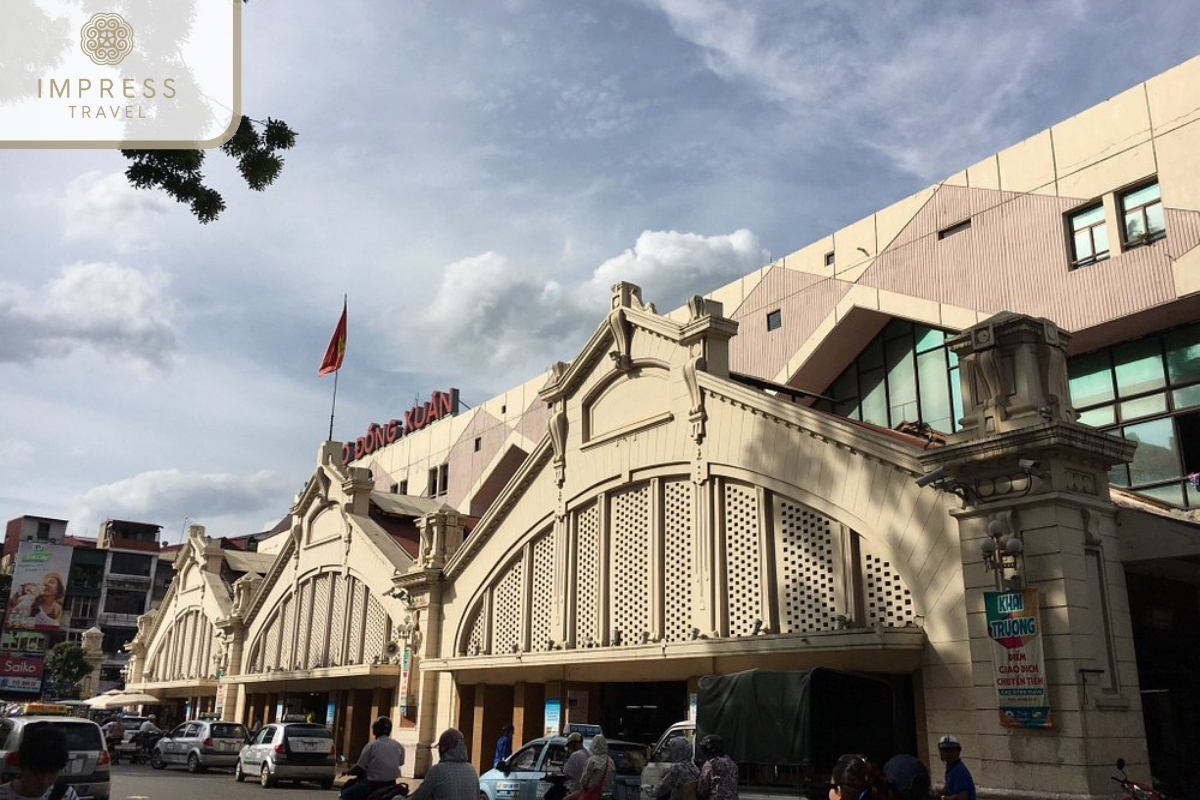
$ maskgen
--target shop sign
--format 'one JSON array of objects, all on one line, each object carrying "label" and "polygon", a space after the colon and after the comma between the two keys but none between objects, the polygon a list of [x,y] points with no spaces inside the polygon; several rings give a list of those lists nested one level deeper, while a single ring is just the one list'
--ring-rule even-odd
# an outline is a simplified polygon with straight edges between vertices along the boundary
[{"label": "shop sign", "polygon": [[369,425],[365,435],[342,445],[342,465],[344,466],[354,460],[361,459],[442,418],[456,415],[459,410],[459,398],[458,389],[452,388],[445,392],[433,391],[429,400],[422,404],[415,405],[403,414],[403,420],[393,418],[384,424],[373,422]]},{"label": "shop sign", "polygon": [[1048,728],[1053,726],[1047,691],[1038,593],[1036,589],[1026,589],[1021,591],[985,592],[986,623],[989,637],[993,644],[994,678],[997,692],[1000,724],[1006,727],[1031,728]]},{"label": "shop sign", "polygon": [[41,691],[44,665],[42,658],[19,655],[9,652],[2,652],[0,656],[0,691],[37,693]]},{"label": "shop sign", "polygon": [[403,650],[400,686],[400,712],[401,716],[407,716],[408,712],[409,686],[410,680],[411,656],[411,649],[406,645]]},{"label": "shop sign", "polygon": [[561,700],[558,698],[546,698],[544,705],[544,736],[553,736],[558,735],[560,729],[561,719]]}]

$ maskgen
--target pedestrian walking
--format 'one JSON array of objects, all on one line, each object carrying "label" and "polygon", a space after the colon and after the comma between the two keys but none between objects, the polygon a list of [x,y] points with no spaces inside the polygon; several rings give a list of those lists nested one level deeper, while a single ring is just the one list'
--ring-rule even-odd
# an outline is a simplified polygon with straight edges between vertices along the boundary
[{"label": "pedestrian walking", "polygon": [[701,754],[705,759],[697,784],[697,794],[700,800],[738,800],[738,767],[726,753],[723,740],[718,734],[708,734],[700,743]]},{"label": "pedestrian walking", "polygon": [[945,766],[945,783],[934,793],[934,797],[943,800],[976,800],[976,788],[970,771],[961,760],[961,744],[955,736],[947,734],[941,737],[938,744],[939,756]]},{"label": "pedestrian walking", "polygon": [[496,768],[501,762],[512,754],[513,738],[515,727],[510,723],[503,728],[501,734],[496,743],[493,762],[493,768]]},{"label": "pedestrian walking", "polygon": [[567,745],[568,756],[562,768],[563,773],[568,778],[565,788],[568,794],[579,789],[581,780],[590,754],[583,746],[583,735],[578,732],[573,732],[567,736]]},{"label": "pedestrian walking", "polygon": [[690,792],[694,798],[700,773],[694,759],[694,750],[690,741],[686,737],[678,736],[668,742],[668,757],[672,765],[655,790],[654,797],[672,800],[690,800],[685,796],[688,792],[687,786],[691,785]]},{"label": "pedestrian walking", "polygon": [[577,790],[568,795],[565,800],[598,800],[605,796],[611,797],[615,784],[615,764],[609,756],[606,738],[600,733],[592,738],[590,754],[585,765]]}]

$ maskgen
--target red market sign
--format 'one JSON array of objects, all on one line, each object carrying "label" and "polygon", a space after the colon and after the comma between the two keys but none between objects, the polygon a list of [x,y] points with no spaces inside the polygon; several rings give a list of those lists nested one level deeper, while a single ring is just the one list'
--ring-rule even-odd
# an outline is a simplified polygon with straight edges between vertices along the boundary
[{"label": "red market sign", "polygon": [[404,413],[403,421],[393,418],[383,425],[373,422],[369,425],[365,436],[359,437],[353,442],[342,444],[342,465],[369,455],[409,434],[421,429],[442,418],[456,415],[459,410],[459,398],[458,389],[452,388],[446,392],[433,391],[429,400],[422,404],[414,406]]}]

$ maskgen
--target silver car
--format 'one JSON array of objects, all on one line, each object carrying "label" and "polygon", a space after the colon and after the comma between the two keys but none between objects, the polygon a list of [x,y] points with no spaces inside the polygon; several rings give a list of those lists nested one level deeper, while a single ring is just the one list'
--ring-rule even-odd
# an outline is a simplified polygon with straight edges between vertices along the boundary
[{"label": "silver car", "polygon": [[234,768],[236,781],[244,781],[247,776],[256,776],[263,787],[271,787],[279,781],[314,781],[327,790],[333,786],[335,774],[336,756],[332,732],[321,724],[296,722],[292,723],[276,723],[264,726],[242,747]]},{"label": "silver car", "polygon": [[82,800],[109,800],[111,784],[110,755],[106,747],[99,725],[93,721],[69,716],[0,717],[0,782],[6,783],[17,777],[16,755],[27,726],[34,723],[49,723],[65,733],[70,756],[66,766],[60,775]]},{"label": "silver car", "polygon": [[[537,738],[527,743],[493,769],[484,772],[480,777],[480,800],[541,800],[551,786],[548,775],[560,774],[567,758],[566,736]],[[638,796],[638,783],[642,769],[647,764],[647,749],[645,745],[617,740],[608,740],[609,754],[616,768],[614,787],[614,800],[636,800]],[[585,737],[584,746],[590,751],[591,739]]]},{"label": "silver car", "polygon": [[225,721],[193,720],[181,724],[165,735],[155,744],[150,756],[151,767],[161,770],[172,764],[186,765],[190,773],[199,773],[210,767],[228,767],[236,764],[241,749],[250,737],[247,728],[239,723]]}]

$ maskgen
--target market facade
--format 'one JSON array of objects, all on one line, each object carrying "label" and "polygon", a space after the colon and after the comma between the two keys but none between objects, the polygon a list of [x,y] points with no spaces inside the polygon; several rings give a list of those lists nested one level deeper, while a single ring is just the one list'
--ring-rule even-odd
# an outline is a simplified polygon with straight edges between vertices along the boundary
[{"label": "market facade", "polygon": [[[613,735],[644,740],[688,714],[698,677],[757,667],[789,669],[829,666],[881,676],[895,688],[913,748],[925,758],[941,733],[958,735],[981,788],[1007,796],[1101,796],[1118,755],[1142,771],[1174,772],[1198,753],[1197,694],[1144,656],[1195,630],[1200,532],[1188,507],[1200,505],[1189,476],[1200,471],[1190,440],[1200,404],[1200,102],[1200,60],[1193,60],[681,308],[660,315],[635,286],[618,283],[592,337],[570,361],[467,412],[443,405],[441,391],[403,426],[379,423],[358,444],[327,442],[283,532],[259,549],[272,563],[221,588],[205,577],[202,534],[163,605],[133,642],[130,683],[147,690],[189,693],[245,723],[301,710],[333,726],[343,752],[361,746],[373,715],[392,715],[411,751],[405,774],[424,774],[438,730],[452,724],[465,730],[477,765],[484,765],[501,727],[511,720],[523,740],[573,721],[599,722]],[[183,641],[219,668],[184,673]],[[1009,664],[1001,654],[1016,638],[1038,643]]]}]

